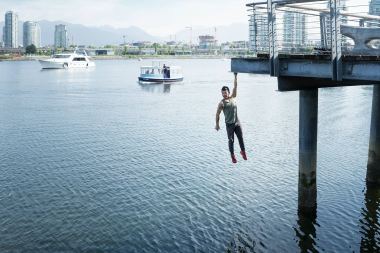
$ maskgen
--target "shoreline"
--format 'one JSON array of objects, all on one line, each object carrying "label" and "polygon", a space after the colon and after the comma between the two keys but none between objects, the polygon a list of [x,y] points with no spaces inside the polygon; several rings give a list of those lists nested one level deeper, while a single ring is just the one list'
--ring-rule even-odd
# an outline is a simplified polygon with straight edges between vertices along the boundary
[{"label": "shoreline", "polygon": [[[150,55],[148,56],[90,56],[92,59],[96,61],[101,60],[137,60],[141,59],[143,60],[166,59],[230,59],[237,56],[233,56],[211,55],[163,55],[155,56]],[[36,61],[40,59],[47,59],[51,57],[49,56],[28,56],[6,57],[1,57],[0,55],[0,62],[3,61]]]}]

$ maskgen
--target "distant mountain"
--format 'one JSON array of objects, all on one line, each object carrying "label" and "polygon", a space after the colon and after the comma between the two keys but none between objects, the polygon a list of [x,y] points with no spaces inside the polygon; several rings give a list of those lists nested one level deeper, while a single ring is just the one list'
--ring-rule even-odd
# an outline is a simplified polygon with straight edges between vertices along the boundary
[{"label": "distant mountain", "polygon": [[74,42],[74,44],[81,45],[93,45],[97,46],[109,44],[120,44],[124,42],[124,35],[126,42],[139,41],[155,41],[159,39],[150,35],[143,30],[137,27],[133,26],[127,28],[117,29],[108,26],[100,27],[90,27],[78,24],[73,24],[65,22],[59,21],[53,22],[44,20],[39,22],[41,27],[42,35],[42,40],[43,44],[54,44],[54,32],[56,24],[66,24],[69,36],[69,40]]},{"label": "distant mountain", "polygon": [[[248,41],[249,37],[249,30],[248,23],[236,23],[229,25],[225,26],[207,27],[192,27],[192,43],[198,43],[198,36],[207,34],[212,35],[216,35],[217,42],[236,41],[243,40]],[[190,39],[190,29],[184,29],[171,36],[167,36],[162,39],[166,41],[169,40],[185,41],[188,42]]]},{"label": "distant mountain", "polygon": [[[41,42],[43,46],[54,44],[54,35],[55,25],[59,24],[63,24],[67,25],[68,33],[70,42],[79,45],[90,45],[99,46],[109,44],[120,44],[124,42],[124,36],[126,42],[141,41],[163,42],[172,40],[189,42],[190,38],[190,31],[185,29],[177,32],[173,32],[173,36],[160,37],[156,37],[149,34],[139,27],[133,26],[126,28],[114,28],[110,26],[94,27],[86,26],[78,24],[73,24],[62,21],[49,21],[43,20],[39,22],[41,29]],[[206,34],[216,35],[216,39],[220,42],[242,40],[248,40],[248,24],[242,23],[237,23],[226,26],[208,27],[193,27],[192,32],[192,43],[198,43],[198,36]],[[22,26],[23,22],[19,21],[19,44],[22,44]],[[2,35],[4,22],[0,22],[0,40],[2,40]]]},{"label": "distant mountain", "polygon": [[[78,45],[92,45],[97,46],[109,44],[120,44],[124,42],[123,36],[125,36],[125,42],[140,41],[161,41],[161,39],[153,36],[138,27],[132,26],[125,28],[117,29],[109,26],[99,27],[91,27],[78,24],[73,24],[62,21],[49,21],[43,20],[38,22],[41,28],[41,41],[43,46],[54,44],[54,35],[55,25],[59,24],[63,24],[67,25],[68,34],[70,43],[73,42]],[[23,22],[19,21],[19,44],[22,44],[22,33],[23,31],[22,26]],[[0,22],[0,38],[2,38],[2,27],[4,26],[4,22]]]}]

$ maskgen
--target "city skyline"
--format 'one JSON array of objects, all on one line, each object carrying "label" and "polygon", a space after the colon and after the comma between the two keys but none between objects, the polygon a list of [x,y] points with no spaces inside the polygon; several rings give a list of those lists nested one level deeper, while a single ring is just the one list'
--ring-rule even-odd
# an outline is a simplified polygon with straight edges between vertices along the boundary
[{"label": "city skyline", "polygon": [[[108,4],[114,6],[118,4],[125,7],[128,3],[128,6],[133,6],[137,3],[132,3],[123,2],[119,0],[112,0],[110,4]],[[290,37],[295,37],[290,35],[289,36],[288,31],[294,30],[285,27],[282,29],[284,29],[283,33],[284,41],[291,41]],[[24,7],[31,3],[31,1],[24,0],[21,0],[16,3],[12,3],[9,5],[22,6]],[[295,36],[298,38],[295,40],[300,40],[304,42],[302,42],[303,44],[306,40],[306,33],[304,32],[299,36]],[[196,26],[187,26],[185,27],[181,27],[183,33],[183,30],[188,30],[188,32],[193,31]],[[48,4],[49,6],[53,6],[57,7],[62,6],[62,1],[58,1],[53,4]],[[171,41],[174,37],[174,41],[177,35],[175,31],[170,31],[170,39]],[[38,19],[34,18],[29,19],[23,16],[23,17],[17,19],[20,21],[32,20],[36,20]],[[33,3],[39,5],[37,4],[48,3],[44,0],[38,0]],[[140,4],[140,8],[142,6],[146,6],[146,4],[150,1],[144,1]],[[149,10],[157,4],[157,1],[153,4],[149,5]],[[91,5],[88,9],[86,9],[87,13],[93,10],[93,8]],[[72,13],[78,13],[79,8],[74,8]],[[17,10],[16,11],[12,9],[11,11],[19,16],[21,16]],[[9,4],[9,0],[5,0],[4,2],[0,3],[0,9],[4,3],[8,1]],[[97,5],[101,2],[99,0],[95,6],[95,9],[100,7]],[[62,21],[65,19],[60,19],[57,15],[56,19],[57,18],[65,23],[68,20]],[[213,32],[207,32],[203,35],[210,34],[210,35],[214,34]],[[300,26],[299,28],[295,30],[305,30],[305,27],[301,28]],[[349,2],[353,3],[357,1],[358,0],[349,0]],[[178,2],[184,6],[185,6],[185,3],[181,1]],[[103,28],[108,27],[113,27],[108,25],[103,25]],[[216,35],[216,27],[213,27],[212,30],[215,30],[215,35]],[[222,1],[221,6],[226,2]],[[65,13],[61,8],[61,13]],[[66,40],[68,40],[69,39],[66,34]],[[82,25],[89,26],[91,25],[85,24]],[[134,26],[134,24],[130,24],[130,26]],[[288,17],[285,14],[284,18]],[[299,22],[295,22],[296,24],[301,23]],[[373,0],[372,0],[371,2],[377,2]],[[344,3],[346,1],[343,1],[343,5]],[[123,35],[124,39],[125,41],[125,35],[124,37]],[[71,1],[73,0],[69,0],[67,1]],[[292,23],[294,22],[291,22],[288,24]],[[150,31],[144,30],[148,32]],[[67,3],[66,5],[63,6],[67,6]],[[155,33],[150,33],[153,34]],[[58,43],[53,43],[56,44]]]},{"label": "city skyline", "polygon": [[[199,26],[197,27],[227,25],[234,23],[248,23],[245,4],[249,1],[241,0],[230,1],[228,0],[222,0],[218,1],[214,0],[205,2],[200,0],[188,1],[176,1],[170,2],[161,0],[153,1],[144,0],[137,2],[133,1],[111,0],[106,2],[102,1],[96,1],[84,0],[79,3],[72,0],[50,2],[45,0],[20,0],[16,1],[6,0],[0,1],[0,14],[10,10],[17,12],[25,20],[43,20],[56,21],[60,20],[69,22],[98,27],[109,26],[117,28],[121,28],[131,26],[137,26],[143,29],[149,33],[156,36],[168,36],[186,27]],[[210,13],[212,13],[213,17],[210,21]]]},{"label": "city skyline", "polygon": [[[54,38],[55,28],[56,25],[62,24],[67,26],[67,39],[69,44],[88,45],[97,46],[121,44],[123,41],[129,43],[139,41],[150,41],[159,43],[169,41],[190,43],[190,30],[185,27],[182,31],[174,32],[170,36],[162,37],[152,36],[145,31],[138,27],[130,27],[119,29],[114,29],[110,27],[103,27],[99,28],[70,23],[63,21],[58,21],[54,22],[43,20],[35,20],[30,22],[38,24],[41,37],[40,42],[40,46],[51,46],[55,44]],[[191,32],[193,43],[197,43],[199,35],[216,35],[218,41],[221,42],[248,40],[248,33],[247,25],[243,23],[237,23],[229,26],[209,27],[200,28],[194,27]],[[19,14],[18,27],[19,25],[18,34],[19,46],[23,46],[24,28],[23,24],[26,22]],[[0,27],[4,27],[4,21],[0,19]],[[0,32],[0,38],[2,33],[2,28]],[[0,44],[0,47],[5,45]]]}]

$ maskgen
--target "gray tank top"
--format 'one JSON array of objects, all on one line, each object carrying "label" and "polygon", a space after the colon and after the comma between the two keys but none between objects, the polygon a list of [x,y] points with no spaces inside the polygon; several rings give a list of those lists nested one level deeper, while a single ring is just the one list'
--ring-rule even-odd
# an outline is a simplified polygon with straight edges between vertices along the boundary
[{"label": "gray tank top", "polygon": [[229,99],[224,99],[222,100],[223,104],[223,111],[225,118],[226,125],[227,124],[233,124],[237,122],[238,121],[237,112],[237,107],[235,99],[231,98]]}]

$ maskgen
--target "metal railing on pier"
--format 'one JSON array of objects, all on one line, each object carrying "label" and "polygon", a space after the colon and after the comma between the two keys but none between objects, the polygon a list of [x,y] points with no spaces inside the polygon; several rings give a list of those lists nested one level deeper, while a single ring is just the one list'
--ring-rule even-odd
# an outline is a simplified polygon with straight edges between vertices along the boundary
[{"label": "metal railing on pier", "polygon": [[367,5],[361,0],[269,0],[261,2],[256,2],[248,4],[250,28],[250,48],[252,53],[257,56],[261,54],[269,55],[270,71],[271,76],[279,76],[279,57],[286,54],[293,58],[297,55],[323,55],[331,59],[332,79],[338,81],[342,80],[342,57],[349,56],[364,55],[380,57],[380,9],[372,1]]},{"label": "metal railing on pier", "polygon": [[[272,47],[280,54],[332,54],[334,50],[340,51],[344,54],[350,54],[355,47],[355,43],[354,39],[342,33],[341,26],[348,26],[352,28],[367,27],[380,27],[380,9],[375,6],[361,0],[337,0],[309,1],[305,0],[273,1],[269,0],[264,2],[255,2],[247,5],[249,13],[249,23],[250,45],[251,52],[255,54],[270,53],[270,42],[272,42]],[[380,49],[380,39],[375,39],[365,44],[370,49]]]}]

